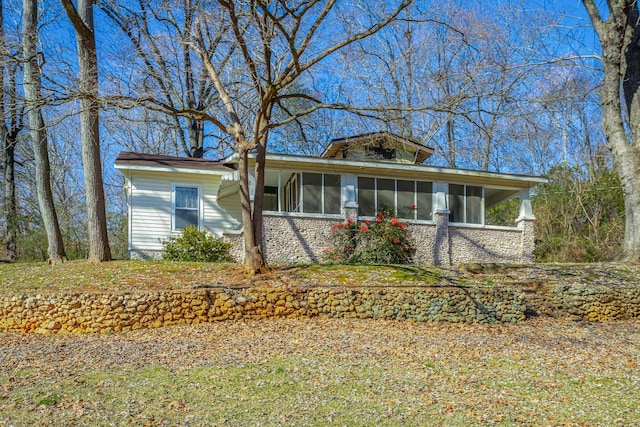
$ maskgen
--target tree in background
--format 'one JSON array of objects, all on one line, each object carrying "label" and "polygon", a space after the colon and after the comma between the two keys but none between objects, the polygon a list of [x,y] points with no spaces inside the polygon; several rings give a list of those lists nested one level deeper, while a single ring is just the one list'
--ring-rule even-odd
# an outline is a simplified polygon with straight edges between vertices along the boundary
[{"label": "tree in background", "polygon": [[[125,48],[121,55],[131,55],[120,60],[132,63],[131,69],[133,74],[130,87],[120,80],[119,90],[137,97],[153,100],[144,104],[167,113],[164,125],[171,129],[171,133],[183,154],[189,157],[201,158],[208,149],[215,149],[219,147],[205,147],[205,121],[198,117],[198,113],[206,111],[210,105],[217,103],[217,94],[201,61],[194,54],[190,46],[193,42],[195,21],[203,12],[206,3],[194,0],[188,0],[179,2],[167,1],[143,1],[131,2],[124,6],[118,1],[103,0],[97,4],[121,31],[129,42],[133,52]],[[212,55],[223,41],[227,23],[223,19],[216,22],[208,21],[217,28],[207,28],[208,33],[213,35],[210,41],[208,55]]]},{"label": "tree in background", "polygon": [[100,146],[98,90],[98,68],[96,43],[94,31],[93,6],[93,0],[79,0],[77,10],[71,0],[60,0],[76,32],[78,55],[80,87],[80,130],[82,142],[82,153],[86,199],[89,245],[89,253],[88,257],[90,261],[110,261],[111,255],[108,238]]},{"label": "tree in background", "polygon": [[41,109],[41,105],[43,101],[41,96],[40,69],[36,47],[38,39],[38,13],[37,0],[23,0],[23,44],[24,66],[24,85],[25,100],[29,121],[29,126],[35,161],[36,188],[40,211],[48,242],[48,261],[54,264],[67,260],[61,231],[59,225],[51,187],[51,173],[49,157],[47,133]]},{"label": "tree in background", "polygon": [[619,258],[626,261],[640,261],[640,101],[639,97],[640,79],[640,17],[637,0],[607,1],[607,10],[601,12],[593,0],[582,0],[601,45],[604,76],[601,92],[604,131],[618,171],[624,197],[626,221],[624,238]]},{"label": "tree in background", "polygon": [[18,230],[18,211],[16,195],[16,179],[15,175],[16,159],[16,147],[19,141],[18,137],[24,126],[24,108],[18,97],[18,76],[21,65],[17,59],[21,48],[19,40],[9,39],[5,36],[4,7],[4,2],[0,2],[0,62],[0,87],[2,91],[0,95],[0,111],[2,115],[2,123],[0,127],[0,136],[4,157],[3,167],[4,171],[3,213],[7,260],[15,261],[18,254],[17,248]]}]

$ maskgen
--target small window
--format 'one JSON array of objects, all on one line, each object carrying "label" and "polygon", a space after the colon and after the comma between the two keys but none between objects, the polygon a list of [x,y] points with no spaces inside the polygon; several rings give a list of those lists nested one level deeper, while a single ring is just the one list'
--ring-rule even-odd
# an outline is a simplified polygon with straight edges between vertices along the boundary
[{"label": "small window", "polygon": [[190,225],[199,227],[199,189],[196,187],[174,186],[174,230],[180,230]]}]

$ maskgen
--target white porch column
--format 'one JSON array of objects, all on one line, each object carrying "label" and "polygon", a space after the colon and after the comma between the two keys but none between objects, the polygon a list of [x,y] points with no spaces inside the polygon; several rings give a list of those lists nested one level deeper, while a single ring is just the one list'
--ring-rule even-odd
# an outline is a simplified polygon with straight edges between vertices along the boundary
[{"label": "white porch column", "polygon": [[519,215],[516,221],[517,226],[522,232],[521,254],[522,262],[529,263],[533,261],[533,254],[535,242],[534,235],[534,227],[533,223],[535,219],[532,208],[529,190],[527,189],[519,193],[520,206],[519,209]]},{"label": "white porch column", "polygon": [[433,182],[433,189],[434,196],[433,201],[433,216],[436,226],[433,254],[433,260],[435,265],[450,265],[452,261],[451,250],[451,242],[449,232],[449,216],[450,212],[448,206],[447,200],[448,192],[448,183],[444,182]]},{"label": "white porch column", "polygon": [[342,188],[341,191],[343,216],[345,220],[350,219],[356,221],[358,215],[357,188],[357,176],[352,174],[343,174],[341,177],[341,184]]}]

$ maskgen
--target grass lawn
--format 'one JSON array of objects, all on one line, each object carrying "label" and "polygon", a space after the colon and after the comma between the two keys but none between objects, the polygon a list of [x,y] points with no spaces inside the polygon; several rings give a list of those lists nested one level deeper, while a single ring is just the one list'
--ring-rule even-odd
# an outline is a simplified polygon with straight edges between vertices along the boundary
[{"label": "grass lawn", "polygon": [[175,327],[110,335],[46,336],[0,333],[0,426],[44,425],[69,426],[147,425],[151,426],[190,425],[345,425],[352,426],[389,425],[435,425],[458,426],[480,425],[627,426],[640,424],[640,333],[636,322],[586,324],[540,319],[516,325],[458,325],[403,322],[314,319],[237,322]]},{"label": "grass lawn", "polygon": [[195,285],[207,284],[227,287],[264,286],[367,286],[371,287],[452,285],[461,286],[508,286],[570,284],[589,284],[620,286],[638,286],[640,274],[640,265],[612,264],[581,264],[483,265],[469,265],[447,268],[430,267],[422,268],[406,266],[357,266],[313,265],[275,266],[270,273],[253,277],[246,276],[241,265],[230,263],[221,264],[157,261],[115,261],[104,263],[89,263],[85,261],[73,261],[55,265],[48,265],[44,263],[0,263],[0,295],[30,294],[60,292],[127,292],[189,288]]},{"label": "grass lawn", "polygon": [[[640,426],[640,333],[639,322],[585,323],[539,318],[516,324],[447,324],[314,318],[305,320],[275,320],[179,326],[114,334],[60,335],[17,334],[0,331],[0,426],[114,426],[124,425],[159,426],[261,425],[433,426]],[[303,266],[277,268],[266,276],[246,277],[238,264],[214,264],[118,261],[99,264],[70,262],[54,266],[43,264],[0,264],[0,295],[70,292],[129,292],[186,288],[201,284],[228,286],[426,286],[436,285],[529,286],[595,283],[601,286],[638,286],[640,266],[597,264],[588,265],[478,266],[444,269],[439,268]]]}]

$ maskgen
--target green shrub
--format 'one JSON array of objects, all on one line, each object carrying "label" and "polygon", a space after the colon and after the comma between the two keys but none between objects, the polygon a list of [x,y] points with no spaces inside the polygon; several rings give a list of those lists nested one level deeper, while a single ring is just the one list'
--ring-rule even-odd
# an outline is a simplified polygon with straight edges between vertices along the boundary
[{"label": "green shrub", "polygon": [[415,247],[409,236],[406,223],[399,221],[391,212],[387,211],[378,214],[375,219],[358,222],[351,220],[332,226],[333,247],[325,249],[325,259],[330,262],[345,264],[411,264],[415,251]]},{"label": "green shrub", "polygon": [[205,231],[193,226],[189,226],[184,228],[179,236],[173,236],[162,242],[164,246],[163,259],[171,261],[219,262],[232,261],[229,252],[231,244],[227,243]]}]

